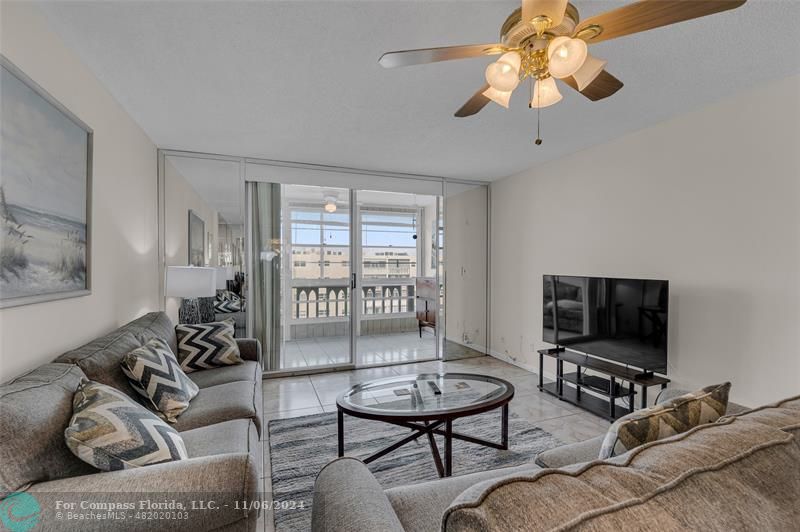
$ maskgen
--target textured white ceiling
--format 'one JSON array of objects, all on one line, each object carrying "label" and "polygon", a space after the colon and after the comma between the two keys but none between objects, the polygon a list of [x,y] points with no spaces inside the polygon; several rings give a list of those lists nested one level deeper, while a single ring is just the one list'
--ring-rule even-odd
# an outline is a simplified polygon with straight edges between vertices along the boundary
[{"label": "textured white ceiling", "polygon": [[[534,146],[536,120],[521,94],[516,94],[509,111],[492,104],[476,117],[458,120],[451,115],[483,82],[483,69],[492,59],[482,58],[388,70],[376,64],[382,51],[497,41],[500,24],[519,3],[512,1],[456,1],[276,2],[272,1],[48,2],[42,4],[54,28],[160,147],[369,169],[476,179],[498,178],[653,124],[767,80],[800,73],[800,2],[793,0],[753,0],[736,10],[592,46],[592,53],[609,60],[608,70],[627,84],[617,95],[595,104],[563,87],[564,101],[542,113],[544,145]],[[624,4],[605,0],[573,0],[584,18]]]}]

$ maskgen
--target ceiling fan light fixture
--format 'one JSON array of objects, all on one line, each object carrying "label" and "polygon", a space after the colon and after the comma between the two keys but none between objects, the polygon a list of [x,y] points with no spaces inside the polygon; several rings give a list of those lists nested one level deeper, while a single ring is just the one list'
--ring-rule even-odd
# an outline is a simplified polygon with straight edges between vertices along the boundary
[{"label": "ceiling fan light fixture", "polygon": [[572,75],[578,87],[578,90],[581,91],[593,82],[604,69],[608,61],[606,61],[590,55],[587,55],[586,59],[581,67],[574,73]]},{"label": "ceiling fan light fixture", "polygon": [[489,88],[485,90],[482,94],[486,97],[505,108],[509,107],[510,98],[512,91],[499,91],[494,88],[490,86]]},{"label": "ceiling fan light fixture", "polygon": [[588,48],[585,41],[564,36],[559,36],[552,40],[548,48],[549,70],[552,76],[560,79],[571,76],[583,66],[588,55]]},{"label": "ceiling fan light fixture", "polygon": [[542,108],[550,106],[561,101],[563,97],[560,92],[553,77],[550,77],[536,81],[530,103],[530,108]]},{"label": "ceiling fan light fixture", "polygon": [[513,91],[519,83],[519,72],[521,64],[521,56],[516,52],[509,52],[504,54],[496,61],[487,66],[485,73],[486,80],[490,86],[498,91],[503,92]]}]

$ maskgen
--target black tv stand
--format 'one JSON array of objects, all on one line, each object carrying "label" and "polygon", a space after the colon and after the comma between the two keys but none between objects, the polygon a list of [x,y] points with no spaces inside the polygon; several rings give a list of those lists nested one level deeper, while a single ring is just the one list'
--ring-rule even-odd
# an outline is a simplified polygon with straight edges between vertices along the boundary
[{"label": "black tv stand", "polygon": [[[568,351],[562,347],[539,350],[539,389],[606,419],[612,420],[634,411],[635,384],[640,387],[641,409],[647,406],[647,387],[658,385],[663,390],[671,380],[652,373],[630,368],[588,355]],[[543,374],[545,356],[556,359],[556,382],[544,383]],[[576,365],[576,372],[564,373],[564,363]],[[628,398],[628,408],[619,407],[616,403],[618,398]],[[585,368],[609,377],[584,376]]]}]

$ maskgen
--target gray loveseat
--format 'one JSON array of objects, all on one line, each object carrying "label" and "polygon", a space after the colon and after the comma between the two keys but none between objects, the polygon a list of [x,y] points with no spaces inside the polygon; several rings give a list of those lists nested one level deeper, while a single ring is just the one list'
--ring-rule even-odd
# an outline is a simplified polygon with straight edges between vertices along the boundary
[{"label": "gray loveseat", "polygon": [[[259,513],[257,505],[246,505],[242,502],[261,498],[260,482],[263,464],[260,440],[262,414],[260,344],[254,339],[237,339],[244,364],[189,373],[189,377],[199,386],[200,392],[173,426],[180,432],[190,459],[118,471],[100,472],[74,456],[64,442],[64,431],[72,414],[72,397],[79,383],[84,377],[118,388],[138,402],[136,391],[131,388],[120,368],[120,361],[124,355],[153,337],[164,338],[177,354],[174,327],[165,313],[150,313],[104,336],[63,354],[55,360],[0,386],[0,478],[3,486],[32,495],[41,509],[39,520],[43,530],[183,530],[197,532],[203,530],[255,530]],[[87,513],[92,509],[80,507],[93,503],[96,516],[110,505],[135,501],[139,515],[131,513],[123,520],[118,513],[113,519],[65,520],[70,505],[75,504],[74,513]],[[10,494],[0,493],[0,499]]]},{"label": "gray loveseat", "polygon": [[313,504],[312,530],[316,532],[352,532],[370,530],[390,532],[553,530],[649,530],[672,531],[695,530],[797,530],[800,513],[800,396],[750,411],[734,406],[719,422],[702,425],[682,434],[638,447],[612,459],[598,460],[601,438],[548,451],[537,458],[539,464],[500,469],[383,490],[367,467],[355,458],[341,458],[327,464],[316,480]]}]

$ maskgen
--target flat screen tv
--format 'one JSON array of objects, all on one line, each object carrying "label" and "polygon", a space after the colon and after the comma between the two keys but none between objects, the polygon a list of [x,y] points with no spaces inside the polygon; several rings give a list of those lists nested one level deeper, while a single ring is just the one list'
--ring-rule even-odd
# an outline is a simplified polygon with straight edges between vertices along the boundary
[{"label": "flat screen tv", "polygon": [[543,340],[548,343],[611,360],[647,371],[667,374],[669,285],[667,280],[631,279],[545,275],[543,279]]}]

